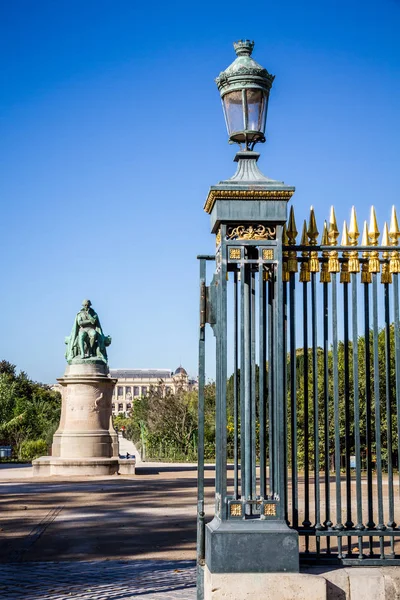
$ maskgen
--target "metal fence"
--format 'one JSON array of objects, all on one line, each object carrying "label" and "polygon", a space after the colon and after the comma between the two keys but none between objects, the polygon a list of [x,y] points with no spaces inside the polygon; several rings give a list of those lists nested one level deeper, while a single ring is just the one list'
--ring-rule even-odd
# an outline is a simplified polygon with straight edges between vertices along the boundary
[{"label": "metal fence", "polygon": [[[373,208],[368,229],[365,223],[360,246],[356,215],[353,208],[349,228],[343,227],[341,243],[333,209],[320,237],[313,210],[298,243],[293,208],[287,226],[247,232],[223,226],[217,237],[217,257],[199,257],[201,275],[199,389],[199,439],[198,554],[201,561],[204,557],[204,447],[205,324],[213,325],[217,347],[217,402],[216,443],[220,451],[216,466],[216,514],[223,519],[266,519],[281,516],[300,536],[300,558],[303,563],[324,562],[371,565],[400,564],[400,513],[398,472],[400,463],[400,358],[399,291],[400,253],[397,247],[400,233],[394,208],[389,229],[385,223],[381,240]],[[206,264],[217,259],[212,281],[207,285]],[[230,399],[227,395],[227,373],[233,376],[233,393]],[[230,435],[233,461],[230,465],[227,440]],[[233,434],[227,431],[227,423],[233,424]]]}]

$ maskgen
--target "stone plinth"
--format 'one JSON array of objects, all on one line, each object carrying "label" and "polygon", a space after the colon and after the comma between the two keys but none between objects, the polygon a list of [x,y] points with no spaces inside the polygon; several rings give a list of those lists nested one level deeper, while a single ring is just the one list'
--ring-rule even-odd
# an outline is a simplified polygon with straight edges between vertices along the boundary
[{"label": "stone plinth", "polygon": [[204,600],[321,600],[327,600],[327,581],[322,577],[297,573],[284,574],[280,573],[222,573],[212,574],[206,566],[204,576]]},{"label": "stone plinth", "polygon": [[107,365],[101,361],[93,360],[78,364],[72,364],[67,366],[64,377],[57,380],[62,385],[62,405],[60,425],[53,438],[52,457],[42,457],[32,462],[34,473],[39,476],[46,475],[106,475],[118,473],[118,438],[112,424],[112,412],[111,403],[113,390],[116,380],[109,377]]}]

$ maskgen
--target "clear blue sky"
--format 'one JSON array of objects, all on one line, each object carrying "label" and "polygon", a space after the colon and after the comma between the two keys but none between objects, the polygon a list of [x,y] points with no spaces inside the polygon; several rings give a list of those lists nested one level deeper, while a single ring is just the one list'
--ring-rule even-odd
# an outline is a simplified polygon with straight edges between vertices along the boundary
[{"label": "clear blue sky", "polygon": [[177,367],[181,362],[193,376],[197,370],[198,253],[213,253],[214,241],[203,206],[210,185],[233,174],[235,149],[228,144],[215,78],[235,58],[231,42],[244,37],[256,40],[254,58],[276,76],[271,95],[267,126],[268,143],[261,147],[260,166],[266,175],[296,186],[294,201],[298,225],[314,204],[319,225],[334,203],[339,223],[347,217],[354,202],[361,225],[371,204],[376,204],[380,226],[390,215],[390,205],[397,202],[400,144],[400,4],[399,0],[347,1],[215,2],[139,2],[135,0],[15,0],[0,4],[0,162],[1,234],[0,357],[10,360],[36,380],[52,382],[64,372],[64,341],[83,298],[90,297],[106,331],[114,338],[109,353],[111,367]]}]

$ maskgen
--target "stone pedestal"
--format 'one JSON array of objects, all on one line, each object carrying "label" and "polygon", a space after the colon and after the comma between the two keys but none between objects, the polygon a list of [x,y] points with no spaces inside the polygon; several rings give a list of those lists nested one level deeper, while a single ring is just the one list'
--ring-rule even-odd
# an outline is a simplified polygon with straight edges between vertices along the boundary
[{"label": "stone pedestal", "polygon": [[35,475],[110,475],[118,472],[118,440],[117,435],[112,425],[112,393],[116,380],[109,377],[107,365],[102,361],[93,359],[80,364],[72,364],[67,366],[64,377],[57,380],[62,385],[62,405],[60,425],[53,438],[52,457],[42,457],[33,461],[33,471]]}]

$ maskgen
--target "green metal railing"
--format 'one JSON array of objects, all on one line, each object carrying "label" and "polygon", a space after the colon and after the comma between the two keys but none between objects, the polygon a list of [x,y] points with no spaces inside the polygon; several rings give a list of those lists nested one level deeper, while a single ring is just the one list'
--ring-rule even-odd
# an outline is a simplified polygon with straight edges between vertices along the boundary
[{"label": "green metal railing", "polygon": [[[397,247],[400,233],[394,210],[390,229],[385,225],[381,246],[373,208],[369,228],[365,225],[361,246],[357,245],[359,235],[354,208],[349,229],[345,224],[341,244],[337,245],[339,234],[333,209],[319,244],[314,210],[304,227],[300,244],[296,243],[297,233],[293,209],[286,227],[277,226],[273,239],[235,239],[222,227],[216,256],[200,256],[201,304],[200,308],[198,548],[199,565],[204,564],[204,428],[205,340],[206,323],[211,323],[216,337],[217,359],[217,403],[216,444],[219,450],[216,468],[216,513],[222,519],[261,519],[280,515],[300,536],[300,558],[303,563],[327,563],[351,565],[381,565],[400,564],[400,526],[399,478],[394,476],[400,465],[400,331],[399,290],[400,254]],[[233,474],[228,468],[226,456],[227,417],[233,417]],[[227,372],[234,374],[233,406],[226,405]],[[212,281],[207,285],[206,263],[217,259]]]}]

